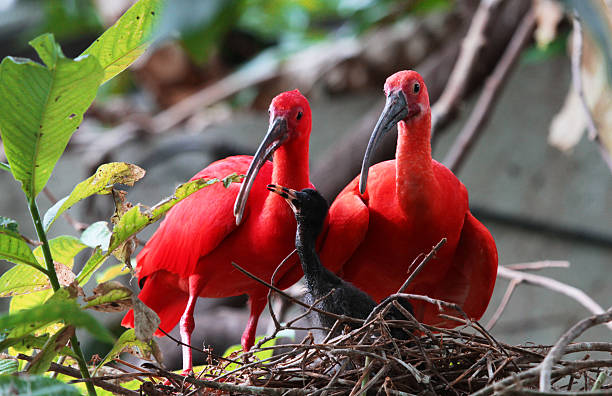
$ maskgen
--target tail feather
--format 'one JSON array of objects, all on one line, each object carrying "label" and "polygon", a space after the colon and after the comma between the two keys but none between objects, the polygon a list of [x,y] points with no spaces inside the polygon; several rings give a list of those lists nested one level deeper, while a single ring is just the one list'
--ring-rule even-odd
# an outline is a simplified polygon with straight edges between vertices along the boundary
[{"label": "tail feather", "polygon": [[[177,275],[164,271],[159,271],[147,277],[146,281],[138,297],[146,305],[155,311],[160,318],[161,322],[159,327],[166,332],[170,332],[176,325],[179,321],[186,307],[188,300],[188,294],[181,290],[179,286],[179,279]],[[134,327],[134,314],[132,309],[125,316],[121,322],[122,326],[132,328]],[[158,328],[154,335],[160,337],[164,335]]]}]

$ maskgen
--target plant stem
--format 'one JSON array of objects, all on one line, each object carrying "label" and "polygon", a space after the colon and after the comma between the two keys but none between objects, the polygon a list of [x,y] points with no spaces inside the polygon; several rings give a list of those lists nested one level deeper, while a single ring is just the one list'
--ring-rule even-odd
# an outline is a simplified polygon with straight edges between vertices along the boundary
[{"label": "plant stem", "polygon": [[[60,286],[46,234],[43,227],[39,211],[34,197],[29,200],[29,208],[34,224],[39,240],[42,244],[41,247],[47,269],[47,274],[52,287],[54,291],[60,290]],[[86,362],[76,335],[71,338],[71,344],[72,348],[75,353],[81,374],[84,379],[89,379],[90,376]],[[89,396],[96,396],[96,392],[93,383],[87,381],[86,384]]]},{"label": "plant stem", "polygon": [[41,219],[35,199],[36,198],[31,198],[29,202],[29,208],[39,240],[42,244],[41,247],[44,257],[47,269],[47,273],[53,290],[56,291],[60,289],[60,285],[58,280],[47,237],[43,227]]}]

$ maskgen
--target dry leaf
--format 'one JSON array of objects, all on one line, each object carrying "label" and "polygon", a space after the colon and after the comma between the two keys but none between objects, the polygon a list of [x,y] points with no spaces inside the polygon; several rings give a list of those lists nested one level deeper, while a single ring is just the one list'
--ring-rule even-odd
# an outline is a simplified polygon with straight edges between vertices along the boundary
[{"label": "dry leaf", "polygon": [[134,315],[134,325],[136,338],[142,341],[147,342],[151,341],[153,337],[153,334],[157,329],[161,321],[158,315],[152,309],[147,306],[140,300],[135,295],[132,299]]},{"label": "dry leaf", "polygon": [[[612,88],[607,79],[606,63],[600,49],[588,33],[584,30],[583,43],[583,52],[581,72],[582,84],[586,102],[591,111],[595,123],[599,131],[600,137],[608,152],[612,152]],[[578,94],[573,86],[571,86],[562,109],[552,120],[548,140],[549,144],[563,151],[569,151],[579,142],[587,126],[588,119]]]}]

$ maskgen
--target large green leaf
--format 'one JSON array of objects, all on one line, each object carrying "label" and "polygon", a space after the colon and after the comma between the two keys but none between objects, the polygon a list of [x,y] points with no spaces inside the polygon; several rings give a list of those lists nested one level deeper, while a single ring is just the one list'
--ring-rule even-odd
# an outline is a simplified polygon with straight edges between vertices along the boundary
[{"label": "large green leaf", "polygon": [[70,324],[76,327],[87,329],[92,335],[102,341],[109,342],[113,342],[113,337],[107,329],[103,326],[92,316],[88,313],[82,310],[74,300],[50,299],[45,304],[29,309],[20,311],[16,313],[0,316],[0,329],[10,329],[9,333],[9,337],[19,337],[23,336],[52,323],[62,321],[63,323]]},{"label": "large green leaf", "polygon": [[[17,265],[4,273],[0,278],[0,297],[7,297],[30,293],[42,290],[50,287],[47,275],[31,266]],[[72,236],[65,235],[49,240],[49,244],[52,255],[56,263],[56,269],[58,277],[63,284],[68,284],[74,279],[74,275],[70,271],[73,265],[75,256],[83,249],[87,246],[78,239]],[[44,263],[43,253],[40,246],[33,251],[33,257],[40,263]]]},{"label": "large green leaf", "polygon": [[109,248],[107,252],[103,253],[99,250],[96,250],[77,277],[77,281],[81,285],[85,284],[91,277],[94,272],[99,268],[115,249],[119,247],[132,236],[136,234],[148,225],[160,219],[166,212],[183,199],[203,188],[209,186],[218,182],[222,182],[226,187],[233,182],[241,180],[242,175],[233,174],[221,179],[199,179],[180,185],[176,190],[173,196],[161,201],[150,209],[143,209],[140,205],[136,205],[122,216],[114,227]]},{"label": "large green leaf", "polygon": [[92,176],[77,185],[70,194],[70,195],[60,200],[45,213],[43,223],[44,228],[48,230],[50,226],[57,218],[61,214],[79,201],[95,194],[109,194],[111,190],[112,185],[116,183],[131,185],[144,176],[145,171],[138,166],[122,162],[115,162],[101,165]]},{"label": "large green leaf", "polygon": [[111,27],[103,34],[87,49],[82,54],[95,56],[104,70],[104,76],[102,82],[105,82],[129,66],[144,52],[154,37],[155,30],[165,5],[163,0],[141,0],[134,5]]},{"label": "large green leaf", "polygon": [[[72,269],[74,262],[74,257],[81,251],[88,246],[75,237],[67,235],[63,235],[49,240],[49,247],[51,251],[54,262],[60,263]],[[40,262],[44,262],[44,256],[40,246],[33,250],[34,255]]]},{"label": "large green leaf", "polygon": [[72,134],[81,122],[84,113],[95,97],[103,72],[97,60],[90,56],[73,60],[65,58],[51,34],[45,34],[30,42],[46,65],[46,67],[30,60],[6,57],[0,65],[0,131],[4,145],[5,152],[15,179],[22,183],[22,188],[29,200],[39,194],[48,180],[57,161],[63,152]]},{"label": "large green leaf", "polygon": [[0,278],[0,297],[8,297],[35,292],[49,287],[49,283],[47,275],[29,266],[22,265],[18,265],[6,271]]},{"label": "large green leaf", "polygon": [[80,396],[80,392],[74,387],[56,379],[40,376],[28,376],[18,377],[10,375],[2,375],[0,378],[0,395],[44,396]]},{"label": "large green leaf", "polygon": [[10,228],[0,227],[0,258],[17,264],[24,264],[35,268],[39,271],[44,271],[37,261],[29,247],[21,235],[16,232],[11,230]]}]

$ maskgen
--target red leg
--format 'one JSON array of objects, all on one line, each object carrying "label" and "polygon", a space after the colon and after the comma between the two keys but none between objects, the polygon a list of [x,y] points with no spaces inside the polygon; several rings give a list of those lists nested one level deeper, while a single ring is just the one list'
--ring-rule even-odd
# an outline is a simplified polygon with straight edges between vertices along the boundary
[{"label": "red leg", "polygon": [[254,345],[258,320],[262,312],[266,305],[267,301],[267,292],[262,293],[264,294],[249,295],[250,314],[248,322],[241,339],[241,344],[244,350],[247,351]]},{"label": "red leg", "polygon": [[191,336],[195,326],[194,317],[194,310],[197,299],[204,286],[204,282],[199,275],[193,275],[189,277],[189,297],[187,305],[183,314],[180,320],[180,327],[181,341],[186,345],[182,345],[183,369],[183,374],[186,375],[192,373],[192,350],[187,345],[191,345]]}]

